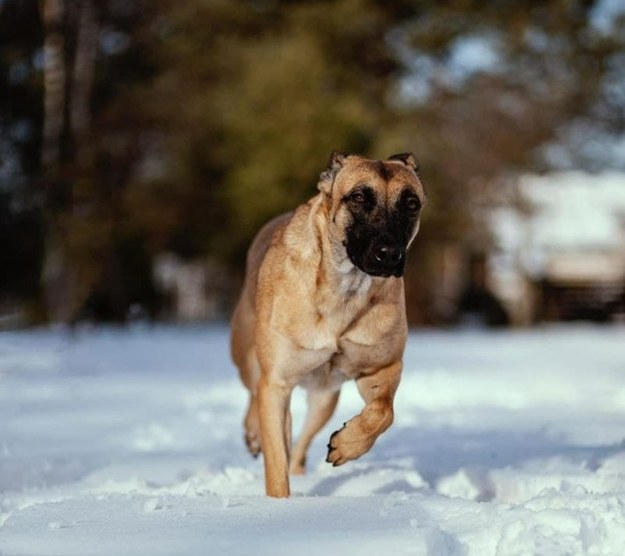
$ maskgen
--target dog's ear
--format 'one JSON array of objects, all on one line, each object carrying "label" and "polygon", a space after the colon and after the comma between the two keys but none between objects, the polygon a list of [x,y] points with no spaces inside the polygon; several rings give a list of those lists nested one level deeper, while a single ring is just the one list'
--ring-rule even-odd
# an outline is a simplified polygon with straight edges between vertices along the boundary
[{"label": "dog's ear", "polygon": [[402,153],[391,155],[387,160],[393,160],[401,162],[412,169],[417,174],[419,170],[419,166],[414,154],[407,152],[409,153]]},{"label": "dog's ear", "polygon": [[349,154],[335,151],[330,156],[327,167],[320,175],[318,183],[318,189],[327,195],[331,195],[331,189],[337,174],[343,166],[344,163]]}]

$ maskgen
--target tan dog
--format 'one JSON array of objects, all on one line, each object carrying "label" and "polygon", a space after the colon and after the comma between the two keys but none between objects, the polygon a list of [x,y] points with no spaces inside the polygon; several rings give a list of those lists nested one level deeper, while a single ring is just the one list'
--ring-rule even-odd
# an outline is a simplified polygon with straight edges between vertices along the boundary
[{"label": "tan dog", "polygon": [[[268,496],[285,497],[290,495],[288,473],[303,474],[307,450],[315,434],[328,422],[337,404],[341,383],[350,378],[355,379],[366,407],[330,437],[327,461],[336,466],[365,454],[393,421],[393,399],[400,380],[403,352],[407,335],[403,281],[406,250],[418,232],[421,208],[426,200],[412,154],[393,155],[388,161],[369,160],[359,156],[333,153],[327,169],[320,175],[319,194],[290,213],[275,218],[260,230],[248,252],[246,280],[232,320],[232,357],[251,396],[244,424],[246,443],[252,455],[264,454],[266,489]],[[291,432],[290,399],[293,388],[299,384],[307,389],[308,411],[302,433],[291,454]]]}]

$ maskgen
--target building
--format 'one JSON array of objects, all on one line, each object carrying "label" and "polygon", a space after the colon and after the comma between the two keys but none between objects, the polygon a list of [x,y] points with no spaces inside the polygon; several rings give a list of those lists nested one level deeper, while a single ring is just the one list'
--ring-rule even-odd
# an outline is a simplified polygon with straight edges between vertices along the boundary
[{"label": "building", "polygon": [[503,302],[517,324],[526,324],[537,321],[575,320],[580,319],[599,321],[622,319],[625,315],[625,174],[619,173],[590,174],[578,172],[566,172],[541,176],[529,176],[522,179],[519,185],[520,194],[530,207],[527,215],[511,208],[500,208],[492,214],[491,223],[499,248],[489,259],[489,279],[491,288]]}]

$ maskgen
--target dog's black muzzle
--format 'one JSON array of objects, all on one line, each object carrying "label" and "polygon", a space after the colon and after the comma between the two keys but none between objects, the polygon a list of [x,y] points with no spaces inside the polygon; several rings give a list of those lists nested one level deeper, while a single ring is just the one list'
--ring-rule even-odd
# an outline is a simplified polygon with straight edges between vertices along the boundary
[{"label": "dog's black muzzle", "polygon": [[401,277],[404,273],[406,250],[401,244],[384,241],[379,241],[372,244],[365,258],[362,270],[373,276],[388,277],[392,276]]},{"label": "dog's black muzzle", "polygon": [[370,239],[360,250],[348,248],[348,254],[354,265],[364,272],[372,276],[379,277],[391,277],[389,276],[401,277],[404,273],[406,254],[406,249],[404,245],[387,235],[381,235]]}]

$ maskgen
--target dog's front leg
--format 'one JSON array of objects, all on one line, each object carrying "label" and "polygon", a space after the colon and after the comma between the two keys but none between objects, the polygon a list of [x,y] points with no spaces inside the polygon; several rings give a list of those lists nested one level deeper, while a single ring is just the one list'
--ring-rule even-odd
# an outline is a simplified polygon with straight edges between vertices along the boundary
[{"label": "dog's front leg", "polygon": [[283,382],[265,376],[261,380],[259,386],[259,415],[260,419],[262,451],[264,459],[266,494],[273,497],[288,497],[290,494],[288,472],[288,435],[287,426],[290,426],[288,414],[291,389]]},{"label": "dog's front leg", "polygon": [[363,375],[357,379],[357,387],[366,404],[361,413],[347,422],[342,429],[331,434],[328,450],[327,461],[335,466],[341,465],[346,462],[360,457],[370,449],[379,435],[389,428],[393,421],[393,399],[400,380],[402,362],[398,361],[389,366],[379,370],[372,374]]}]

